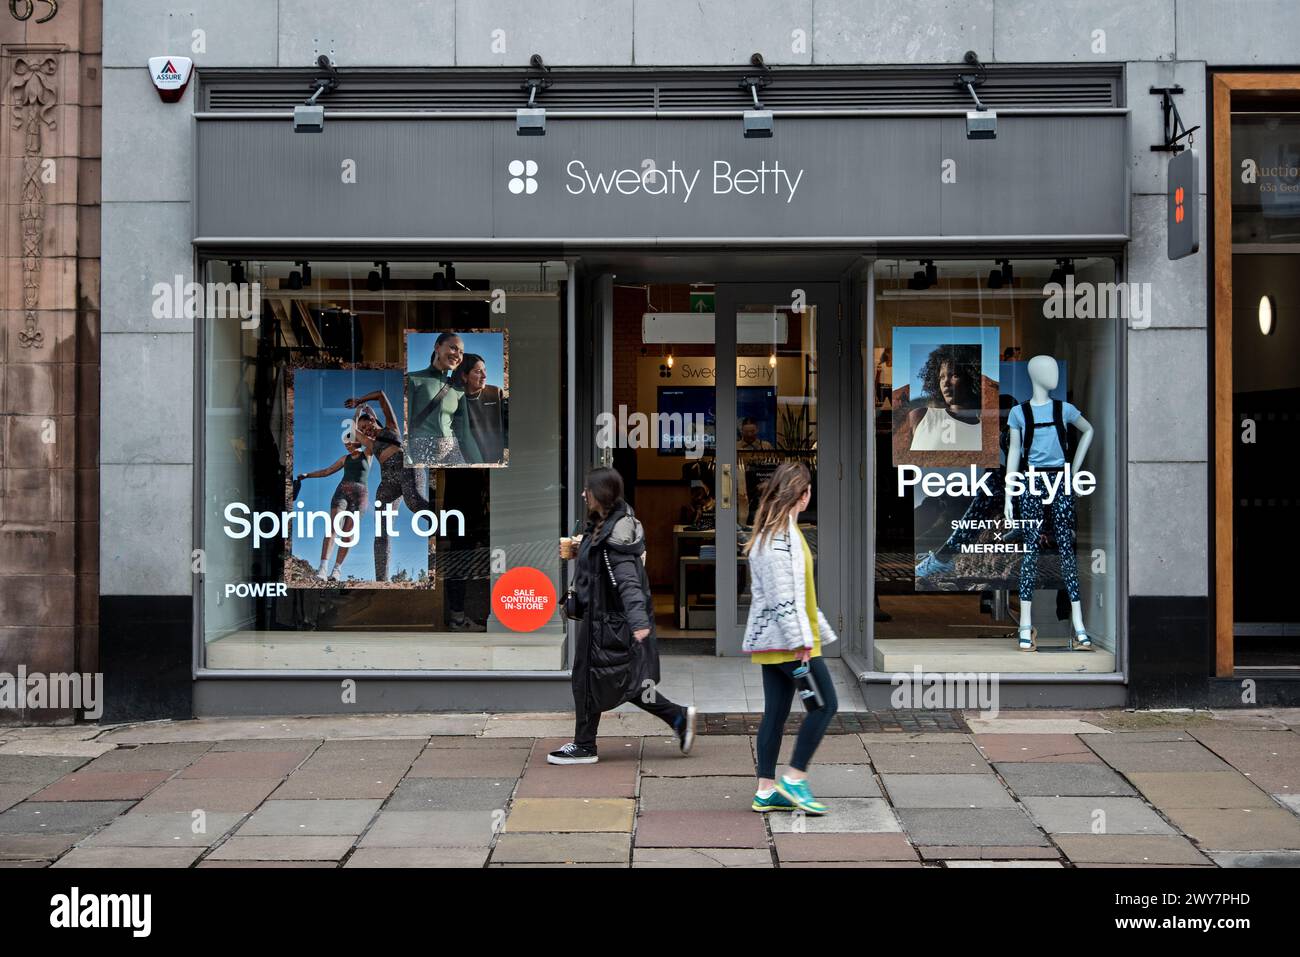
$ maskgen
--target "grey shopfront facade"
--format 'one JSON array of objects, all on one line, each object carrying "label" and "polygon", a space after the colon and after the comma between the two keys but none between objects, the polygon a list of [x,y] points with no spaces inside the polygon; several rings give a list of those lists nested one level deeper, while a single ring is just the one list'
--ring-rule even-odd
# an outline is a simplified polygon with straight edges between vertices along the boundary
[{"label": "grey shopfront facade", "polygon": [[[187,223],[194,277],[228,261],[563,261],[565,436],[562,535],[574,522],[581,473],[601,458],[591,423],[608,401],[607,293],[612,280],[711,276],[720,302],[739,301],[754,288],[817,286],[836,319],[819,333],[828,367],[827,414],[837,442],[823,440],[822,495],[841,534],[828,534],[818,585],[846,623],[843,656],[863,679],[868,704],[888,707],[891,676],[873,665],[874,534],[869,486],[878,453],[864,435],[862,397],[870,387],[859,355],[871,355],[880,262],[1083,259],[1114,264],[1115,282],[1127,277],[1131,221],[1132,124],[1120,70],[1045,68],[1015,71],[1015,89],[1105,87],[1090,106],[1048,102],[999,106],[996,140],[968,140],[963,107],[822,109],[800,104],[776,111],[773,138],[744,139],[740,109],[648,110],[552,109],[544,137],[518,136],[512,110],[383,110],[359,100],[327,111],[323,134],[297,134],[286,109],[246,109],[249,90],[268,89],[273,100],[303,86],[304,71],[206,71],[181,109],[191,108],[192,191]],[[203,586],[198,574],[183,592],[154,602],[139,594],[105,599],[105,659],[116,659],[123,714],[254,714],[358,710],[338,700],[339,681],[348,677],[364,687],[365,711],[551,710],[569,707],[567,671],[247,671],[206,667],[203,657]],[[1169,659],[1144,656],[1141,644],[1153,610],[1134,606],[1129,590],[1129,467],[1114,472],[1114,669],[1101,673],[1000,673],[1002,706],[1116,706],[1142,699],[1131,690],[1135,654],[1152,673],[1168,671]],[[204,337],[199,333],[172,357],[195,370],[188,404],[195,426],[191,526],[158,530],[199,543],[204,486]],[[1115,318],[1113,404],[1103,414],[1119,464],[1128,463],[1128,329]],[[147,654],[128,636],[152,620],[173,637],[167,655]],[[827,84],[862,84],[861,71],[807,70],[807,75]],[[647,86],[673,84],[673,71],[631,72],[618,79]],[[1194,634],[1180,668],[1195,673],[1201,653]],[[914,71],[918,88],[936,82],[937,69]],[[904,101],[908,70],[889,71]],[[130,699],[146,673],[158,689]],[[432,82],[414,70],[407,79],[414,90]],[[510,188],[521,177],[536,181],[532,192]],[[735,70],[707,77],[722,86]],[[350,163],[354,182],[339,174]]]}]

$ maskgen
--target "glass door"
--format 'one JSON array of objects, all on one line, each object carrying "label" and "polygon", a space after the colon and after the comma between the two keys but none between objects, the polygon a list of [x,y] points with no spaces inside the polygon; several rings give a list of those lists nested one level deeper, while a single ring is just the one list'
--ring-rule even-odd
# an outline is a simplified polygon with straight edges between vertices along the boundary
[{"label": "glass door", "polygon": [[[817,602],[831,624],[843,633],[837,556],[842,472],[838,438],[840,410],[834,402],[820,402],[821,395],[839,395],[837,285],[767,283],[759,284],[719,284],[716,294],[716,442],[717,528],[716,532],[717,654],[740,655],[751,595],[745,549],[765,485],[781,462],[795,461],[807,467],[813,482],[812,500],[798,521],[815,559]],[[824,653],[839,654],[839,645],[831,645]]]}]

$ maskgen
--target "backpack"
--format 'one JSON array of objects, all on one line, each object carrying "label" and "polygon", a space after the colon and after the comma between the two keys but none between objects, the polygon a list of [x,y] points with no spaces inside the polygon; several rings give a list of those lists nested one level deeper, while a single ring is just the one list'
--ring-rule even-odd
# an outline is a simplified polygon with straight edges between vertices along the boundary
[{"label": "backpack", "polygon": [[[1056,432],[1062,455],[1066,462],[1070,461],[1069,439],[1063,416],[1063,402],[1059,400],[1052,400],[1052,423]],[[1032,409],[1028,400],[1019,404],[1025,424],[1022,443],[1027,462],[1029,453],[1033,446],[1034,432],[1037,426],[1034,420]]]}]

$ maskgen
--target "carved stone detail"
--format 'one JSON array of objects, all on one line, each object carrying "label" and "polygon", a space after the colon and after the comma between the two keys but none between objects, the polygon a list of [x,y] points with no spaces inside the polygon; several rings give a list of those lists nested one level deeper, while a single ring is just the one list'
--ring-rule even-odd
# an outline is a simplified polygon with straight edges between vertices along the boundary
[{"label": "carved stone detail", "polygon": [[20,211],[24,292],[24,327],[18,334],[20,345],[27,348],[42,348],[44,336],[39,327],[40,276],[46,208],[42,179],[45,166],[42,155],[44,130],[58,127],[53,113],[58,101],[58,92],[52,80],[58,69],[56,57],[49,55],[28,58],[18,54],[14,59],[13,78],[10,85],[13,126],[24,133],[23,172]]}]

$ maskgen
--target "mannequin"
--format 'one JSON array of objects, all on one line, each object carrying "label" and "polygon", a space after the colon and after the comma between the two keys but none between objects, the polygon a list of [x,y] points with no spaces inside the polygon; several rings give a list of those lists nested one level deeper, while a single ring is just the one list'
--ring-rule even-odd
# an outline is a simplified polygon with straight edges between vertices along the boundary
[{"label": "mannequin", "polygon": [[[1013,409],[1008,418],[1009,442],[1006,467],[1008,476],[1020,472],[1022,453],[1029,467],[1039,474],[1037,493],[1028,487],[1020,496],[1021,518],[1052,523],[1060,555],[1062,571],[1070,599],[1073,633],[1071,648],[1091,649],[1092,643],[1084,627],[1075,553],[1075,518],[1073,493],[1063,484],[1051,504],[1047,504],[1042,489],[1042,475],[1062,472],[1065,461],[1064,434],[1072,424],[1081,435],[1071,463],[1072,471],[1078,473],[1094,436],[1093,426],[1068,402],[1061,403],[1061,423],[1059,429],[1055,414],[1055,404],[1049,394],[1059,383],[1058,362],[1053,356],[1039,355],[1030,359],[1027,366],[1033,393],[1027,408],[1022,404]],[[1022,560],[1019,585],[1020,611],[1018,646],[1021,651],[1036,651],[1036,630],[1032,625],[1032,595],[1036,584],[1041,524],[1032,524],[1024,529],[1025,554]],[[1013,497],[1009,488],[1005,491],[1004,516],[1009,525],[1013,518]],[[1032,432],[1032,447],[1025,449],[1025,432]],[[1032,428],[1025,420],[1026,413],[1032,414]]]}]

